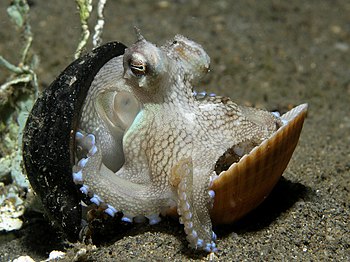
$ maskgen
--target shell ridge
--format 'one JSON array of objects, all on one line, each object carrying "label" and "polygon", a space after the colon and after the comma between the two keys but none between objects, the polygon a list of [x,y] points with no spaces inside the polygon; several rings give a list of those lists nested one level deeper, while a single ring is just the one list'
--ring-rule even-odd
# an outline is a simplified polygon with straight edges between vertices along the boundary
[{"label": "shell ridge", "polygon": [[[306,116],[307,108],[307,104],[300,104],[280,117],[288,122],[282,126],[267,139],[266,139],[258,146],[252,149],[252,151],[242,157],[239,161],[232,164],[228,170],[221,172],[219,176],[214,180],[211,188],[217,193],[215,198],[213,211],[211,211],[212,217],[214,223],[230,223],[240,218],[266,198],[274,185],[279,179],[286,167],[297,144],[304,120]],[[262,179],[268,186],[259,189],[255,181],[249,180],[250,172],[247,171],[247,167],[256,169],[256,179]],[[226,199],[230,199],[233,195],[237,198],[243,201],[249,201],[245,204],[252,207],[248,211],[248,208],[237,209],[237,203],[230,205]],[[248,187],[245,191],[255,191],[256,198],[247,193],[244,193],[242,188]],[[264,168],[259,170],[259,166],[263,164],[265,160]],[[278,163],[274,169],[273,163]],[[250,163],[254,163],[255,167],[252,167]],[[272,169],[269,173],[266,169]],[[225,217],[224,213],[224,209],[227,214]],[[255,162],[254,159],[260,159]],[[240,188],[240,191],[234,188]],[[258,200],[260,195],[262,199]]]}]

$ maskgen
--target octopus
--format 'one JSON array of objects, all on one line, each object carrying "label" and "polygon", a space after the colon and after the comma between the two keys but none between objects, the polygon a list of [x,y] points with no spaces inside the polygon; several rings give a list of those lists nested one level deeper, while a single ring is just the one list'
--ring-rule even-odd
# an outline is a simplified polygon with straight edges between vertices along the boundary
[{"label": "octopus", "polygon": [[210,59],[202,46],[178,34],[170,41],[159,47],[148,41],[137,30],[137,41],[125,50],[124,55],[112,59],[104,65],[95,77],[83,106],[78,130],[76,134],[76,163],[73,169],[73,179],[83,193],[96,205],[103,208],[108,215],[114,216],[119,212],[123,213],[122,220],[128,222],[141,222],[147,219],[150,224],[158,223],[169,210],[176,208],[180,223],[184,225],[184,230],[190,247],[208,252],[216,252],[216,235],[213,231],[210,213],[216,193],[210,187],[218,177],[222,167],[238,160],[277,131],[284,123],[278,114],[258,109],[237,105],[228,98],[219,96],[195,93],[194,87],[209,70]]}]

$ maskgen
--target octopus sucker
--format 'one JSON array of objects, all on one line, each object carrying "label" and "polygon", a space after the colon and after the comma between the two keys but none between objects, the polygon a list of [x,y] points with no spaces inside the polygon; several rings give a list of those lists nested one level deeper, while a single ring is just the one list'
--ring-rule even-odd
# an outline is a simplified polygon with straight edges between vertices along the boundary
[{"label": "octopus sucker", "polygon": [[[91,195],[90,202],[98,206],[105,204],[105,213],[113,217],[119,211],[123,213],[122,221],[130,223],[135,219],[140,222],[142,216],[148,218],[150,224],[154,224],[159,223],[161,219],[158,214],[162,211],[158,207],[162,197],[161,195],[150,195],[146,193],[152,189],[145,186],[129,183],[128,181],[113,175],[115,174],[103,165],[102,154],[100,150],[100,146],[96,146],[97,142],[93,134],[85,134],[81,130],[77,132],[79,139],[77,142],[77,147],[87,154],[72,168],[77,171],[73,173],[73,180],[76,184],[81,185],[80,190],[86,195]],[[128,197],[132,191],[132,196],[141,198],[143,202],[139,207],[145,206],[144,210],[136,207],[132,197]],[[121,196],[113,193],[120,192]]]},{"label": "octopus sucker", "polygon": [[172,175],[180,177],[180,181],[177,187],[178,200],[177,205],[177,211],[180,216],[180,223],[184,225],[184,230],[187,236],[186,238],[188,241],[191,247],[204,250],[208,252],[214,252],[216,249],[213,237],[215,234],[212,230],[212,226],[209,211],[210,202],[212,198],[213,192],[212,190],[208,191],[209,179],[208,175],[208,181],[202,178],[201,174],[193,174],[193,163],[191,158],[187,158],[182,160],[173,167],[175,169],[172,171]]},{"label": "octopus sucker", "polygon": [[[24,160],[29,179],[51,216],[57,221],[72,239],[78,236],[81,229],[82,209],[80,203],[96,206],[106,214],[112,217],[122,214],[121,221],[156,224],[161,221],[161,215],[178,215],[190,247],[207,252],[216,252],[216,235],[212,228],[216,224],[231,223],[242,217],[263,201],[275,185],[285,169],[297,144],[307,110],[307,104],[299,105],[282,116],[278,113],[238,105],[229,98],[196,91],[192,89],[209,70],[210,59],[202,46],[180,35],[159,47],[148,41],[137,31],[137,41],[128,48],[119,43],[107,44],[71,64],[50,86],[36,103],[26,126],[24,134]],[[47,152],[38,153],[38,148],[44,148],[49,143]],[[43,115],[42,124],[35,120]],[[64,215],[60,210],[68,210]],[[75,81],[66,81],[74,77]]]}]

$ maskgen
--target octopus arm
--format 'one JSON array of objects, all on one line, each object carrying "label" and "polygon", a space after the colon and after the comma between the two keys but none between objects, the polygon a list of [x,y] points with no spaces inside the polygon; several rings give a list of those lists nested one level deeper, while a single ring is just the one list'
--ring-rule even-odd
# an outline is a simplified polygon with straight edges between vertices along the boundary
[{"label": "octopus arm", "polygon": [[[160,190],[154,189],[150,184],[144,183],[135,183],[120,176],[109,169],[102,163],[102,154],[101,150],[96,149],[94,153],[89,155],[85,164],[80,171],[82,175],[82,179],[83,185],[82,190],[92,196],[90,200],[97,205],[104,203],[107,207],[105,212],[112,216],[117,212],[123,212],[126,221],[131,222],[134,217],[139,216],[145,216],[150,219],[150,223],[155,222],[153,218],[157,217],[162,210],[162,207],[166,207],[169,203],[170,196]],[[126,172],[125,168],[121,168],[118,173]]]},{"label": "octopus arm", "polygon": [[177,188],[178,197],[177,206],[177,210],[180,217],[180,223],[184,224],[184,229],[188,240],[191,247],[207,251],[208,252],[212,252],[216,251],[215,241],[216,237],[215,233],[212,230],[212,226],[209,211],[212,205],[213,191],[209,191],[209,176],[205,176],[199,172],[194,172],[192,158],[187,158],[178,162],[172,169],[172,181],[178,181]]}]

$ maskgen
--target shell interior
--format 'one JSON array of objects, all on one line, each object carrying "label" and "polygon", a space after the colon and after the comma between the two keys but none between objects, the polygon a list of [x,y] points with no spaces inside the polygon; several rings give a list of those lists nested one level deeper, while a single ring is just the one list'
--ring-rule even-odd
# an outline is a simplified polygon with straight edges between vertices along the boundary
[{"label": "shell interior", "polygon": [[231,223],[237,220],[259,205],[268,195],[278,181],[287,166],[297,144],[307,112],[307,104],[301,104],[281,116],[282,121],[287,123],[278,129],[270,138],[264,141],[250,152],[242,157],[239,162],[233,163],[227,171],[221,172],[218,178],[213,183],[211,189],[215,191],[215,196],[214,205],[211,213],[211,217],[214,224],[226,224]]}]

